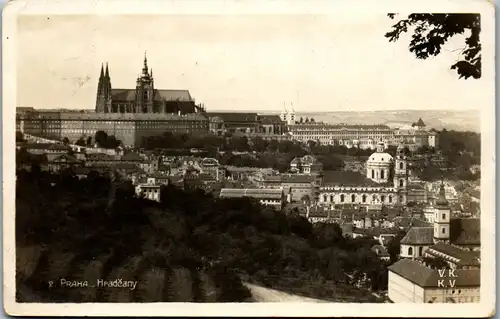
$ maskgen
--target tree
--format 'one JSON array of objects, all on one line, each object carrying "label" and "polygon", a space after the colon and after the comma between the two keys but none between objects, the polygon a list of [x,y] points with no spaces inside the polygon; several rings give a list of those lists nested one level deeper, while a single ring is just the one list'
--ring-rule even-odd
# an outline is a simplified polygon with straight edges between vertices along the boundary
[{"label": "tree", "polygon": [[[454,36],[459,34],[463,34],[467,31],[469,32],[465,40],[465,45],[460,52],[460,59],[450,67],[458,72],[459,78],[467,79],[471,77],[478,80],[481,76],[481,46],[479,37],[480,33],[480,14],[452,13],[454,14],[410,14],[406,19],[402,19],[391,27],[391,30],[384,35],[392,42],[398,41],[401,34],[408,32],[410,28],[414,31],[409,46],[409,51],[415,54],[416,58],[421,59],[426,59],[432,56],[437,56],[441,51],[444,44]],[[394,19],[396,14],[388,14],[389,18]]]},{"label": "tree", "polygon": [[306,194],[302,196],[301,199],[302,202],[307,205],[310,205],[311,201],[311,199],[309,195],[307,194]]},{"label": "tree", "polygon": [[68,138],[66,137],[64,137],[62,141],[64,145],[68,145],[70,142]]},{"label": "tree", "polygon": [[302,123],[304,122],[303,116],[302,118],[301,116],[299,122]]},{"label": "tree", "polygon": [[24,136],[22,132],[16,131],[16,142],[24,142],[25,140],[24,141]]},{"label": "tree", "polygon": [[86,143],[83,137],[81,137],[75,144],[79,146],[86,146]]},{"label": "tree", "polygon": [[392,264],[398,260],[400,254],[401,244],[400,244],[402,239],[403,239],[406,234],[404,231],[400,231],[395,235],[397,236],[394,237],[388,242],[387,247],[387,252],[389,253],[391,260]]},{"label": "tree", "polygon": [[92,145],[92,138],[93,137],[89,136],[86,141],[86,146],[91,147]]},{"label": "tree", "polygon": [[97,131],[94,139],[98,146],[103,147],[105,144],[107,140],[108,136],[106,132],[102,131]]}]

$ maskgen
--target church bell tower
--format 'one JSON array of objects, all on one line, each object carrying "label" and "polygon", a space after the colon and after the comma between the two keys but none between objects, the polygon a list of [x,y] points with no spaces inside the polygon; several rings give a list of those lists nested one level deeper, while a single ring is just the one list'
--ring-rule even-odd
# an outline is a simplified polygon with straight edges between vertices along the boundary
[{"label": "church bell tower", "polygon": [[449,207],[448,202],[445,195],[445,190],[443,180],[440,187],[439,197],[436,203],[434,223],[434,243],[442,242],[449,243],[450,235],[450,227],[451,211]]},{"label": "church bell tower", "polygon": [[408,174],[407,161],[406,156],[404,150],[404,146],[401,142],[397,148],[396,156],[394,166],[394,177],[393,179],[394,187],[397,191],[398,197],[398,203],[401,205],[405,205],[407,202],[407,192]]}]

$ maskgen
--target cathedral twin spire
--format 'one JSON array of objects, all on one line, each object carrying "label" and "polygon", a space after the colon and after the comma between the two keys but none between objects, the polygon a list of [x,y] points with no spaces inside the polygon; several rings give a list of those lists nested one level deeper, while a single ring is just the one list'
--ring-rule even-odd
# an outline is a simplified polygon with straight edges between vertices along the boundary
[{"label": "cathedral twin spire", "polygon": [[98,83],[98,94],[102,94],[106,96],[110,95],[111,89],[111,82],[110,78],[109,71],[108,63],[106,63],[106,67],[104,72],[104,66],[105,65],[101,64],[101,68],[100,75]]}]

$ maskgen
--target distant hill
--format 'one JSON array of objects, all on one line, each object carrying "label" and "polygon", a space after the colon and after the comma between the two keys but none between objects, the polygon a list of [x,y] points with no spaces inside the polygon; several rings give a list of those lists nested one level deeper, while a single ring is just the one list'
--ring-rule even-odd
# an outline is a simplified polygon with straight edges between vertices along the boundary
[{"label": "distant hill", "polygon": [[[389,111],[357,111],[321,112],[297,112],[296,117],[299,118],[313,117],[316,121],[322,121],[333,124],[343,123],[348,124],[385,124],[391,127],[396,127],[404,125],[411,124],[421,118],[429,128],[453,130],[480,132],[480,113],[474,110],[466,111],[461,111],[443,110],[439,111],[425,110],[393,110]],[[269,112],[268,113],[277,114],[280,112]]]}]

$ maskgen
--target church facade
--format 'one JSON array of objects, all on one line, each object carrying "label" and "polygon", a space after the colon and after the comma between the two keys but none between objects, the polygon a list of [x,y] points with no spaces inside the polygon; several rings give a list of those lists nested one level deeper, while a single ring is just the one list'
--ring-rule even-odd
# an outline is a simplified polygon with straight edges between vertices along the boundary
[{"label": "church facade", "polygon": [[366,175],[364,176],[357,172],[340,172],[329,181],[326,180],[324,175],[319,195],[319,203],[324,205],[345,204],[358,204],[363,206],[378,205],[385,205],[389,206],[404,205],[407,203],[407,192],[408,177],[407,160],[404,154],[402,143],[398,147],[396,158],[385,152],[385,144],[379,141],[376,152],[371,155],[366,163]]},{"label": "church facade", "polygon": [[126,89],[112,88],[111,78],[107,62],[106,67],[102,66],[98,83],[95,111],[99,113],[163,113],[180,115],[205,112],[203,107],[196,105],[188,90],[175,90],[157,89],[155,86],[152,69],[148,69],[147,58],[145,55],[143,68],[141,74],[137,77],[135,89]]}]

